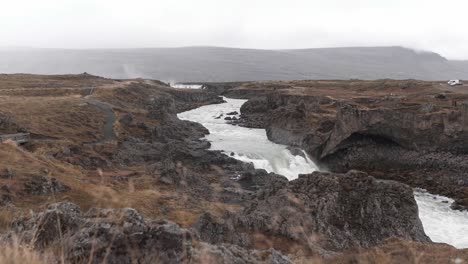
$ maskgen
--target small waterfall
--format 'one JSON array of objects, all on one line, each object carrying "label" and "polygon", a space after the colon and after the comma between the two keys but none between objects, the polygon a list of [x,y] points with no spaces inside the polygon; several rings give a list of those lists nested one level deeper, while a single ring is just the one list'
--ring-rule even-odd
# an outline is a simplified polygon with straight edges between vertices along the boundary
[{"label": "small waterfall", "polygon": [[[224,119],[227,113],[236,111],[240,113],[240,106],[248,100],[229,99],[224,97],[227,103],[204,106],[178,115],[180,119],[198,122],[205,126],[211,133],[205,138],[211,142],[211,149],[220,150],[237,159],[246,162],[252,162],[256,168],[263,169],[269,172],[274,172],[285,176],[290,180],[296,179],[299,174],[305,174],[318,170],[317,166],[310,160],[304,151],[304,155],[293,155],[286,146],[277,144],[268,140],[265,129],[254,129],[229,125]],[[415,196],[419,209],[419,215],[428,236],[435,242],[447,243],[459,248],[468,248],[468,212],[462,212],[451,210],[450,205],[453,201],[445,197],[433,195],[417,189]]]},{"label": "small waterfall", "polygon": [[221,150],[228,154],[234,153],[232,157],[245,162],[252,162],[256,168],[263,169],[269,172],[274,172],[285,176],[291,180],[297,178],[299,174],[309,173],[318,170],[317,166],[308,158],[305,151],[303,156],[295,156],[288,150],[286,146],[274,143],[268,140],[265,129],[254,129],[231,125],[226,123],[225,118],[227,113],[236,112],[240,112],[240,108],[247,100],[223,98],[227,101],[221,104],[203,106],[199,108],[179,114],[178,117],[184,120],[188,120],[200,123],[210,130],[210,134],[205,138],[212,143],[211,149],[216,150]]}]

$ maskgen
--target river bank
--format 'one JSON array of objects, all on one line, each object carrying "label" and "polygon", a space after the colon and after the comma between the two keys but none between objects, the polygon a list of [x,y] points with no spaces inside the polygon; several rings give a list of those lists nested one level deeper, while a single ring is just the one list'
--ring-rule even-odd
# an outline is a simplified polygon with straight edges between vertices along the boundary
[{"label": "river bank", "polygon": [[[244,109],[253,102],[219,97],[224,88],[212,90],[209,85],[202,89],[174,89],[160,82],[145,80],[111,80],[87,75],[50,77],[44,76],[6,76],[7,84],[16,83],[20,90],[7,90],[7,95],[0,97],[0,129],[23,130],[31,133],[33,140],[26,145],[0,144],[0,194],[0,243],[5,247],[28,247],[36,254],[51,258],[46,263],[62,260],[66,263],[101,263],[105,259],[117,263],[307,263],[313,260],[319,263],[348,263],[366,257],[375,262],[388,259],[411,263],[416,258],[434,262],[468,259],[468,252],[445,245],[434,244],[426,234],[412,188],[402,183],[378,179],[373,174],[354,170],[338,173],[327,172],[303,151],[300,145],[274,143],[265,127],[249,128],[240,126],[245,119]],[[94,86],[93,98],[109,105],[116,117],[111,128],[105,114],[97,107],[87,104],[85,90]],[[257,96],[268,90],[286,89],[289,85],[272,86],[264,83],[250,85],[261,85],[263,91],[234,92],[238,96]],[[28,95],[22,87],[30,87],[32,81],[55,90],[34,88],[35,93]],[[102,140],[112,128],[116,138],[97,144],[83,144]],[[433,201],[429,199],[427,211],[433,211]],[[300,116],[296,114],[289,117],[291,121]],[[60,90],[60,86],[76,88]],[[435,229],[439,235],[442,225]],[[285,124],[285,131],[293,127]],[[432,196],[421,196],[424,201]],[[241,84],[228,84],[231,88]],[[288,113],[288,106],[281,111]]]},{"label": "river bank", "polygon": [[[224,98],[225,103],[204,106],[187,112],[180,113],[178,117],[183,120],[187,120],[200,123],[209,130],[210,134],[205,137],[211,144],[210,150],[220,150],[224,153],[244,162],[251,163],[258,169],[264,169],[268,172],[272,172],[286,176],[290,180],[294,180],[301,174],[309,174],[320,169],[314,164],[303,151],[297,148],[294,156],[287,147],[269,141],[265,129],[248,128],[239,126],[231,121],[231,117],[238,116],[231,113],[239,113],[242,106],[248,100]],[[450,244],[459,248],[468,248],[468,241],[465,235],[468,231],[468,214],[450,209],[450,204],[454,201],[445,197],[432,195],[422,190],[416,190],[415,197],[419,207],[419,215],[426,232],[433,241]],[[229,116],[229,120],[224,119]]]}]

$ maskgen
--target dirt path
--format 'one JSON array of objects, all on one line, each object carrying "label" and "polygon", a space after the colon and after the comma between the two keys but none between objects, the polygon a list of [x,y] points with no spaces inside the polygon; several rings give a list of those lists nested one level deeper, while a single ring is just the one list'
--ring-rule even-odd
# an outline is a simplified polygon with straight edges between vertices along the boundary
[{"label": "dirt path", "polygon": [[86,100],[88,104],[92,105],[98,108],[105,113],[105,123],[103,129],[104,138],[101,140],[97,142],[93,143],[94,144],[98,144],[113,141],[117,139],[115,132],[113,127],[116,120],[116,116],[113,110],[113,106],[107,103],[94,99],[91,98],[96,88],[92,87],[90,88],[89,89],[89,93],[85,97]]},{"label": "dirt path", "polygon": [[98,100],[92,99],[87,99],[87,102],[91,105],[95,106],[101,110],[105,113],[105,122],[103,130],[104,135],[104,139],[101,140],[95,143],[103,143],[116,140],[117,138],[113,127],[116,120],[116,116],[113,110],[112,105],[109,104]]}]

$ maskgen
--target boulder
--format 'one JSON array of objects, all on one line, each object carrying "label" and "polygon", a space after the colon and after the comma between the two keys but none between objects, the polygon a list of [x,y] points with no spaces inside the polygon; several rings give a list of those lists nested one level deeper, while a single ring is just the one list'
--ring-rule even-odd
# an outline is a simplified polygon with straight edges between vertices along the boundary
[{"label": "boulder", "polygon": [[418,215],[418,208],[411,188],[398,182],[377,180],[363,172],[351,171],[346,174],[339,174],[316,172],[306,175],[300,175],[298,179],[288,182],[279,181],[274,184],[265,185],[258,193],[256,199],[249,203],[241,213],[226,213],[221,221],[212,217],[202,216],[197,225],[197,230],[203,240],[213,242],[238,243],[240,236],[247,242],[246,235],[262,234],[269,238],[282,239],[305,246],[309,250],[317,251],[323,254],[331,254],[323,252],[341,252],[345,250],[356,248],[368,248],[381,244],[387,239],[394,237],[409,240],[424,242],[430,242],[424,231]]},{"label": "boulder", "polygon": [[35,215],[28,219],[17,220],[13,225],[13,230],[3,238],[4,242],[14,242],[14,237],[22,238],[20,243],[28,243],[38,250],[53,247],[60,247],[63,251],[63,257],[67,263],[115,263],[119,264],[144,263],[189,263],[192,255],[192,239],[190,233],[173,223],[166,221],[145,221],[141,215],[134,209],[92,209],[85,214],[74,204],[64,202],[49,206],[46,211]]},{"label": "boulder", "polygon": [[63,202],[51,205],[44,211],[27,218],[23,218],[14,222],[12,230],[1,237],[2,245],[9,244],[18,245],[18,243],[30,246],[39,251],[44,251],[54,249],[60,249],[61,255],[57,257],[56,262],[64,261],[66,263],[88,263],[97,264],[104,263],[127,264],[139,263],[143,264],[162,263],[249,263],[288,264],[293,263],[285,256],[275,249],[263,250],[251,250],[231,244],[211,244],[198,241],[194,242],[195,237],[188,231],[171,222],[164,220],[146,220],[135,210],[130,208],[116,209],[106,209],[92,208],[86,213],[82,213],[77,205],[71,203]]}]

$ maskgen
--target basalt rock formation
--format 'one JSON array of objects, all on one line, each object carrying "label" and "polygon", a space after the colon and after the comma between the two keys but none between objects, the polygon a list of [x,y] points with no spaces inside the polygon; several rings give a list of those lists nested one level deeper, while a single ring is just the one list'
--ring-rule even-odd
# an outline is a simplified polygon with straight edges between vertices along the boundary
[{"label": "basalt rock formation", "polygon": [[[66,202],[50,205],[45,211],[14,221],[12,231],[2,237],[2,243],[13,243],[16,238],[40,251],[60,247],[65,261],[72,263],[101,263],[105,261],[112,263],[290,263],[290,259],[282,254],[286,253],[293,257],[300,251],[302,255],[319,255],[330,258],[347,249],[368,248],[383,244],[386,239],[393,238],[422,242],[429,242],[418,217],[417,208],[411,189],[406,185],[390,181],[379,181],[364,173],[353,171],[346,174],[315,173],[301,176],[296,180],[287,183],[282,176],[270,175],[269,183],[265,183],[241,213],[226,212],[223,218],[218,218],[208,213],[202,215],[191,231],[165,220],[145,220],[135,209],[103,209],[93,208],[84,214],[77,205]],[[282,249],[282,253],[273,248]]]},{"label": "basalt rock formation", "polygon": [[[230,243],[239,245],[250,246],[256,243],[254,234],[263,234],[267,239],[282,238],[292,244],[296,243],[311,251],[327,256],[352,248],[368,248],[381,244],[387,239],[392,237],[407,240],[426,242],[431,241],[425,234],[421,223],[418,217],[418,210],[411,188],[403,184],[391,181],[379,181],[363,172],[351,171],[346,174],[336,174],[315,172],[309,175],[302,175],[297,179],[288,183],[280,182],[270,184],[257,193],[257,197],[246,206],[242,213],[232,214],[226,214],[223,219],[217,219],[210,215],[203,215],[198,221],[195,227],[201,239],[210,243]],[[244,233],[238,231],[244,229]]]},{"label": "basalt rock formation", "polygon": [[468,99],[466,95],[446,93],[442,98],[439,90],[426,83],[386,81],[382,84],[361,82],[347,87],[329,87],[336,90],[330,92],[321,86],[283,91],[270,91],[262,97],[250,99],[241,109],[241,120],[239,124],[250,127],[264,127],[270,140],[275,142],[305,149],[322,167],[337,172],[345,172],[351,169],[363,170],[379,177],[401,181],[416,187],[425,188],[432,192],[453,197],[461,204],[468,205],[468,155],[467,151],[468,131]]},{"label": "basalt rock formation", "polygon": [[[41,84],[45,87],[58,87],[57,94],[31,101],[41,108],[24,109],[23,97],[16,98],[9,106],[19,110],[11,112],[18,124],[29,125],[34,139],[25,146],[2,144],[0,150],[0,210],[0,228],[5,231],[0,234],[0,261],[4,248],[23,246],[41,254],[53,254],[52,262],[79,263],[309,263],[316,259],[327,263],[338,257],[362,251],[371,252],[385,246],[388,239],[396,238],[425,248],[438,245],[430,243],[422,228],[412,190],[405,184],[383,179],[393,179],[416,185],[455,191],[454,184],[462,185],[466,165],[463,150],[455,145],[463,140],[463,129],[456,125],[465,116],[455,113],[464,107],[462,103],[451,105],[455,95],[433,96],[421,103],[410,102],[399,95],[383,96],[376,98],[359,98],[335,92],[334,97],[321,92],[310,94],[303,86],[309,82],[285,83],[208,84],[204,90],[174,89],[149,80],[110,80],[86,76],[76,79],[72,76],[60,76],[52,80],[47,76],[18,76],[29,81],[22,85]],[[315,172],[290,182],[283,176],[254,168],[253,164],[241,162],[219,151],[209,151],[210,143],[202,138],[210,132],[200,124],[177,119],[177,113],[206,104],[223,102],[219,95],[230,95],[242,98],[251,98],[241,109],[241,119],[235,112],[228,123],[253,127],[265,127],[271,140],[291,146],[291,152],[303,156],[302,148],[335,173]],[[85,103],[91,98],[109,104],[109,110],[116,116],[112,128],[116,135],[115,140],[92,144],[107,123],[102,111]],[[423,139],[407,140],[408,130],[419,128],[411,137],[427,137],[431,133],[410,122],[427,115],[439,126],[451,124],[447,131],[438,127],[428,145]],[[397,86],[405,91],[418,88],[418,84],[411,81]],[[392,111],[400,111],[408,122],[392,118]],[[386,119],[394,120],[401,130],[383,125]],[[393,88],[377,81],[379,91]],[[40,124],[34,123],[37,112],[41,112]],[[360,168],[371,173],[348,171],[354,168]],[[89,86],[96,86],[95,93],[88,95]],[[424,177],[411,174],[426,169]],[[50,89],[39,89],[41,95],[51,93]],[[406,171],[388,171],[390,165]],[[11,217],[17,218],[9,227]],[[73,90],[59,87],[78,87]],[[49,129],[58,123],[57,129]]]},{"label": "basalt rock formation", "polygon": [[2,245],[19,242],[28,244],[40,251],[52,248],[60,249],[62,253],[62,260],[68,263],[112,263],[119,264],[142,263],[146,264],[153,263],[273,263],[284,264],[291,263],[289,259],[274,249],[266,251],[249,250],[229,244],[221,244],[217,245],[195,242],[192,233],[174,223],[163,220],[145,220],[135,209],[105,209],[93,208],[83,214],[79,207],[71,203],[64,202],[51,205],[44,211],[27,218],[21,219],[14,222],[12,231],[1,238]]}]

